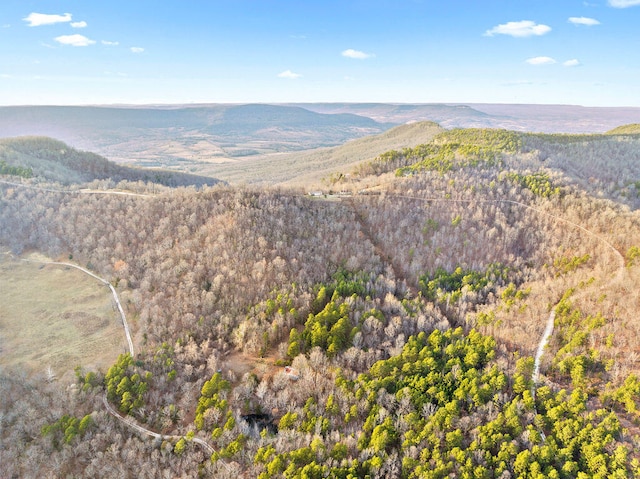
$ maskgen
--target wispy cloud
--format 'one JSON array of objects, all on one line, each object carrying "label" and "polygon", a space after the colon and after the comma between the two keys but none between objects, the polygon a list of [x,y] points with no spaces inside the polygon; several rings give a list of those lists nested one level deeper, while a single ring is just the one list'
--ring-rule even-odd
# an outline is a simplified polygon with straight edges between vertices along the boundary
[{"label": "wispy cloud", "polygon": [[563,66],[568,67],[574,67],[582,65],[578,59],[572,59],[564,62],[563,61]]},{"label": "wispy cloud", "polygon": [[609,0],[609,5],[615,8],[626,8],[640,5],[640,0]]},{"label": "wispy cloud", "polygon": [[539,57],[535,57],[527,59],[526,62],[527,63],[531,65],[548,65],[557,63],[556,60],[550,57],[546,56],[537,56]]},{"label": "wispy cloud", "polygon": [[286,70],[278,74],[278,77],[281,78],[292,79],[294,80],[302,77],[302,75],[297,73],[295,73],[290,70]]},{"label": "wispy cloud", "polygon": [[348,49],[341,52],[342,56],[349,58],[356,59],[366,59],[374,57],[375,55],[352,49]]},{"label": "wispy cloud", "polygon": [[574,24],[574,25],[578,25],[593,26],[598,25],[601,23],[597,20],[592,18],[584,17],[570,17],[567,22]]},{"label": "wispy cloud", "polygon": [[536,84],[536,83],[530,80],[519,80],[515,81],[511,81],[500,84],[503,86],[510,87],[527,86]]},{"label": "wispy cloud", "polygon": [[144,48],[140,47],[131,47],[130,50],[133,53],[137,53],[135,54],[142,53],[146,50]]},{"label": "wispy cloud", "polygon": [[118,46],[119,44],[119,42],[115,41],[111,41],[103,40],[100,42],[104,45],[109,46]]},{"label": "wispy cloud", "polygon": [[535,22],[527,20],[516,21],[498,25],[489,30],[486,31],[484,35],[486,36],[503,35],[507,35],[515,37],[520,37],[541,36],[551,31],[551,27],[543,24],[536,24]]},{"label": "wispy cloud", "polygon": [[44,14],[34,12],[22,19],[31,27],[46,25],[50,25],[58,23],[66,23],[72,21],[72,14],[66,13],[61,15],[57,14]]},{"label": "wispy cloud", "polygon": [[64,45],[68,45],[76,47],[82,47],[91,45],[96,43],[95,41],[90,39],[83,35],[77,34],[71,35],[64,35],[56,37],[54,40],[59,43]]},{"label": "wispy cloud", "polygon": [[79,21],[77,22],[71,22],[70,25],[73,28],[86,28],[88,24],[84,21]]}]

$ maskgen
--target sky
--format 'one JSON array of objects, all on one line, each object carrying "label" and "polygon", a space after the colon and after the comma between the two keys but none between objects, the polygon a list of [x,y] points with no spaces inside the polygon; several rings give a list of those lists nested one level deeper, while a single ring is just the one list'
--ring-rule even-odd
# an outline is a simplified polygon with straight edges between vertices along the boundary
[{"label": "sky", "polygon": [[199,0],[0,0],[0,105],[247,103],[338,102],[567,104],[589,106],[640,106],[640,0]]}]

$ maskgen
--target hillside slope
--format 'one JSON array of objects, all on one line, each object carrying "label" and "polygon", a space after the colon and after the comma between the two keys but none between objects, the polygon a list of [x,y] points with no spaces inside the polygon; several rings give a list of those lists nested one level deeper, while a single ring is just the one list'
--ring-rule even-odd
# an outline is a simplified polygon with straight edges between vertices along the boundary
[{"label": "hillside slope", "polygon": [[[106,373],[79,370],[76,385],[20,381],[19,373],[0,371],[1,462],[9,477],[111,477],[114,470],[124,477],[138,477],[141,470],[154,477],[340,477],[633,477],[639,473],[637,432],[639,379],[637,359],[640,262],[638,212],[591,194],[554,167],[570,152],[586,166],[605,150],[623,164],[622,137],[525,135],[502,130],[447,130],[427,144],[380,156],[391,162],[364,179],[377,182],[379,189],[330,199],[310,197],[289,189],[227,186],[149,195],[76,195],[0,184],[0,251],[38,251],[88,266],[115,287],[131,323],[136,355],[122,355]],[[130,426],[109,416],[103,402],[164,439],[150,442]],[[555,326],[542,358],[540,376],[533,374],[535,353],[550,317]],[[281,368],[286,364],[298,373],[296,381]]]},{"label": "hillside slope", "polygon": [[222,163],[208,166],[201,169],[202,173],[216,177],[232,183],[253,183],[303,185],[318,183],[324,178],[337,171],[348,171],[359,162],[371,159],[388,150],[428,142],[444,129],[432,122],[419,122],[393,128],[379,135],[374,135],[350,141],[341,146],[301,152],[273,155],[257,158],[249,162]]},{"label": "hillside slope", "polygon": [[615,128],[607,132],[607,134],[615,135],[624,134],[640,134],[640,123],[635,123],[633,124],[623,125]]},{"label": "hillside slope", "polygon": [[[128,181],[133,182],[139,181],[156,183],[171,187],[192,185],[196,186],[213,185],[219,182],[217,179],[178,172],[156,169],[144,169],[125,166],[117,164],[97,154],[77,150],[60,141],[45,137],[20,137],[18,138],[0,139],[0,164],[6,165],[13,170],[14,175],[29,177],[33,176],[42,179],[63,184],[84,183],[96,180]],[[21,175],[20,171],[29,172]]]}]

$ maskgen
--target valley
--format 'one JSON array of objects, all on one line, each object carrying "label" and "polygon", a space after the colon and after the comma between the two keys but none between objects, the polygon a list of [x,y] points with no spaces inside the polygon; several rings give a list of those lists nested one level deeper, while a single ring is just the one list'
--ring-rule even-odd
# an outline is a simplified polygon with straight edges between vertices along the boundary
[{"label": "valley", "polygon": [[[230,181],[261,182],[276,182],[288,182],[292,179],[278,174],[277,163],[299,168],[300,174],[309,174],[309,169],[295,166],[297,157],[320,165],[328,174],[332,165],[338,164],[342,155],[354,155],[353,162],[365,159],[359,156],[367,150],[362,142],[348,146],[348,142],[362,138],[365,143],[374,135],[382,135],[399,126],[433,121],[443,128],[484,128],[507,129],[523,132],[580,134],[603,133],[621,125],[640,122],[640,108],[595,108],[561,105],[329,103],[301,103],[297,104],[223,104],[84,106],[38,106],[0,107],[0,138],[23,136],[49,136],[62,141],[77,149],[94,152],[122,165],[169,169],[182,172],[199,173]],[[412,146],[428,140],[418,132],[404,136],[405,144],[388,145],[387,149]],[[367,154],[375,156],[376,152],[370,149]]]}]

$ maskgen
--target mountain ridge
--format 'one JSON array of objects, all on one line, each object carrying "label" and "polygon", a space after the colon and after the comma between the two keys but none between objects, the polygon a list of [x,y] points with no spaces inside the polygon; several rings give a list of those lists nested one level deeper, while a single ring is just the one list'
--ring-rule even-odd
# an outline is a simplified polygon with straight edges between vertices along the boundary
[{"label": "mountain ridge", "polygon": [[30,176],[67,185],[75,183],[86,183],[96,180],[127,181],[134,182],[138,181],[151,182],[173,187],[182,186],[194,186],[215,185],[221,181],[214,178],[194,175],[186,173],[154,169],[144,169],[117,164],[97,154],[78,150],[73,148],[61,141],[46,137],[17,137],[13,138],[0,139],[0,162],[14,168],[14,170],[28,172]]},{"label": "mountain ridge", "polygon": [[309,111],[299,107],[261,104],[217,105],[182,107],[148,107],[68,106],[28,106],[0,107],[0,137],[33,136],[47,136],[57,138],[77,148],[91,150],[120,162],[132,162],[148,166],[175,166],[181,162],[224,161],[238,157],[339,145],[351,139],[381,132],[393,126],[353,114],[328,115]]}]

